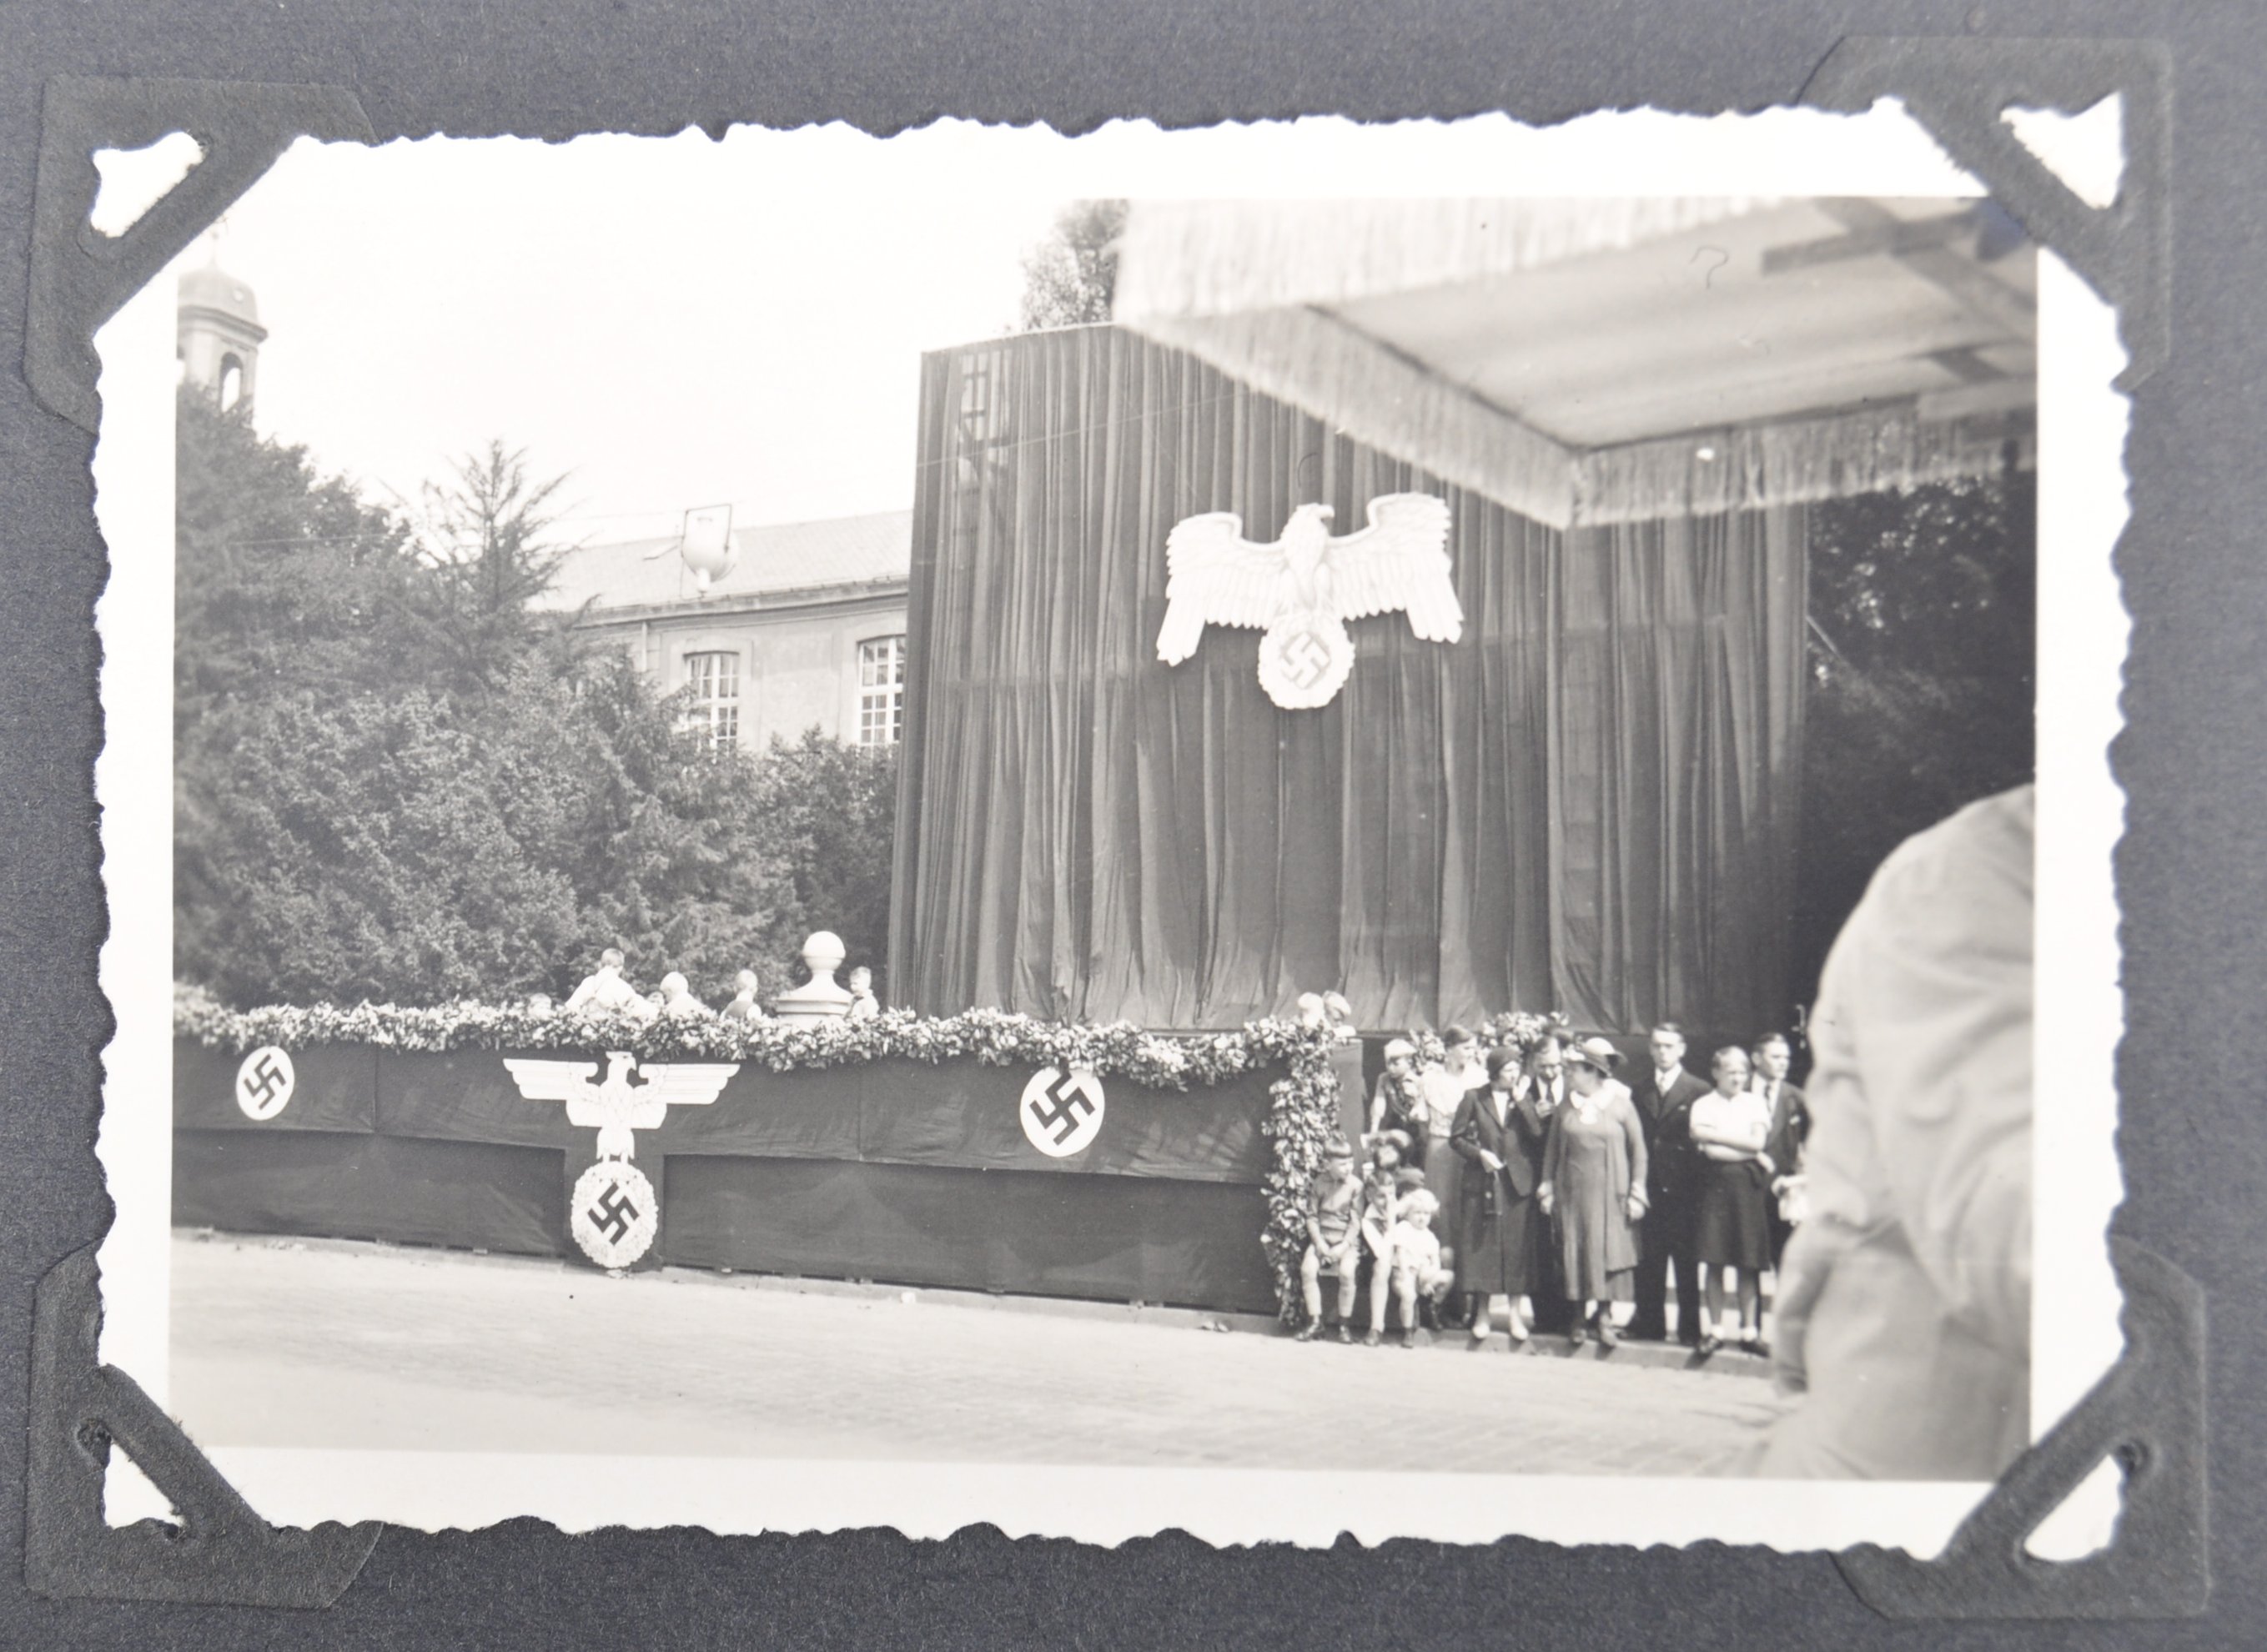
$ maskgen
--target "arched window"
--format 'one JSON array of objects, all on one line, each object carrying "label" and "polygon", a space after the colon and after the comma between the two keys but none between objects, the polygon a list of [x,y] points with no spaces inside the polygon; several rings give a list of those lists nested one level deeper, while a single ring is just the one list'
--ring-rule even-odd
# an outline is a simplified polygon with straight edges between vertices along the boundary
[{"label": "arched window", "polygon": [[240,358],[231,353],[222,356],[217,389],[219,403],[224,409],[233,407],[241,398],[243,387],[243,365]]}]

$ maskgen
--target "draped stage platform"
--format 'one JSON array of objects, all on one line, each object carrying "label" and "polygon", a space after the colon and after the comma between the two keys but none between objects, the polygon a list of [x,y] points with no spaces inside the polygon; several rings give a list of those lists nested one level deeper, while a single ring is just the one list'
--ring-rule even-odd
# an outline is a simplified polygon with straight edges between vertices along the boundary
[{"label": "draped stage platform", "polygon": [[[671,1107],[662,1125],[637,1131],[635,1163],[660,1195],[658,1236],[639,1262],[1269,1312],[1277,1302],[1260,1240],[1268,1151],[1260,1134],[1273,1071],[1179,1093],[1111,1081],[1106,1128],[1086,1151],[1060,1160],[1040,1153],[1019,1127],[1016,1100],[1031,1073],[1016,1067],[886,1060],[781,1074],[744,1065],[711,1105]],[[241,1057],[183,1039],[175,1042],[174,1225],[570,1256],[569,1193],[596,1156],[593,1130],[569,1122],[561,1104],[525,1099],[495,1052],[427,1054],[344,1045],[296,1050],[290,1101],[268,1120],[248,1118],[236,1095]]]}]

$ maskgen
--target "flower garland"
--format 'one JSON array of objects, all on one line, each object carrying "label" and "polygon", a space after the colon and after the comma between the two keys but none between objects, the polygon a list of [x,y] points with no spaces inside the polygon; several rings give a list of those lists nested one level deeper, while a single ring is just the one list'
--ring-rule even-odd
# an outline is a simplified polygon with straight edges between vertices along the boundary
[{"label": "flower garland", "polygon": [[[538,1014],[520,1006],[461,1002],[427,1008],[387,1005],[268,1006],[234,1012],[196,989],[176,990],[173,1017],[175,1035],[238,1055],[270,1043],[290,1049],[346,1043],[432,1054],[466,1050],[627,1050],[642,1060],[696,1059],[753,1063],[778,1073],[895,1057],[935,1064],[971,1057],[987,1065],[1078,1069],[1157,1089],[1187,1090],[1273,1067],[1285,1070],[1270,1085],[1270,1108],[1260,1128],[1272,1150],[1263,1186],[1269,1212],[1261,1241],[1273,1274],[1280,1319],[1292,1323],[1301,1315],[1298,1269],[1306,1243],[1305,1209],[1311,1184],[1339,1125],[1339,1084],[1331,1054],[1344,1034],[1285,1018],[1255,1021],[1233,1033],[1160,1034],[1127,1022],[1074,1026],[985,1008],[937,1019],[892,1009],[869,1018],[810,1022],[641,1016],[609,1009]],[[1492,1019],[1482,1031],[1488,1042],[1530,1049],[1556,1024],[1553,1018],[1514,1013]]]}]

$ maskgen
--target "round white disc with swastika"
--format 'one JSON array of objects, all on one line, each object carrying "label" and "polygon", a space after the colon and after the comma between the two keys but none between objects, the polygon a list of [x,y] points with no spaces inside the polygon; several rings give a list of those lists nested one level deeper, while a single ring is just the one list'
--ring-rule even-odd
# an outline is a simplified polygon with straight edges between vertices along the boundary
[{"label": "round white disc with swastika", "polygon": [[1354,660],[1354,641],[1337,616],[1327,610],[1306,610],[1279,616],[1264,632],[1258,650],[1258,678],[1264,689],[1279,706],[1288,709],[1312,709],[1330,703],[1345,683]]},{"label": "round white disc with swastika", "polygon": [[290,1101],[296,1087],[296,1072],[290,1053],[278,1046],[264,1046],[248,1054],[239,1066],[234,1085],[235,1099],[242,1113],[256,1122],[265,1122],[277,1115]]},{"label": "round white disc with swastika", "polygon": [[569,1200],[569,1230],[581,1250],[600,1268],[620,1268],[633,1265],[650,1248],[658,1227],[658,1200],[654,1188],[639,1169],[626,1160],[605,1159],[595,1162],[579,1176]]},{"label": "round white disc with swastika", "polygon": [[1085,1150],[1099,1134],[1104,1113],[1104,1092],[1098,1078],[1091,1071],[1073,1069],[1067,1075],[1053,1066],[1040,1070],[1025,1086],[1019,1103],[1019,1115],[1024,1133],[1033,1146],[1050,1158],[1067,1158]]}]

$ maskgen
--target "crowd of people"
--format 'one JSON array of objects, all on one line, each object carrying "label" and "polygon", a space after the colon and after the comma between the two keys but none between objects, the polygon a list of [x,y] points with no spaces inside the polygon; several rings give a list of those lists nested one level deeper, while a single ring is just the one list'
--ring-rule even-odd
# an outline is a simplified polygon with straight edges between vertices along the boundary
[{"label": "crowd of people", "polygon": [[[687,976],[674,969],[664,975],[652,995],[642,994],[625,976],[626,956],[619,948],[608,947],[601,953],[598,968],[579,983],[563,1005],[554,1005],[548,994],[532,995],[529,1008],[538,1016],[595,1009],[625,1012],[645,1019],[720,1017],[729,1020],[762,1020],[767,1014],[759,997],[759,976],[752,968],[737,971],[730,999],[715,1010],[692,991]],[[848,971],[847,1017],[857,1020],[878,1014],[881,1007],[872,987],[871,969],[862,965]]]},{"label": "crowd of people", "polygon": [[1676,1338],[1706,1357],[1733,1339],[1762,1353],[1760,1276],[1774,1267],[1804,1207],[1803,1151],[1809,1122],[1801,1091],[1788,1081],[1792,1046],[1779,1032],[1713,1052],[1707,1080],[1687,1070],[1684,1029],[1664,1021],[1647,1038],[1653,1071],[1625,1083],[1621,1053],[1609,1040],[1551,1031],[1529,1048],[1483,1050],[1465,1028],[1445,1029],[1438,1058],[1422,1064],[1411,1039],[1389,1042],[1359,1143],[1334,1137],[1310,1192],[1302,1278],[1304,1341],[1322,1332],[1324,1283],[1335,1286],[1340,1341],[1352,1341],[1365,1283],[1368,1288],[1367,1343],[1381,1343],[1397,1303],[1405,1346],[1462,1326],[1477,1344],[1500,1327],[1516,1348],[1537,1332],[1563,1333],[1573,1343],[1669,1339],[1671,1281]]}]

